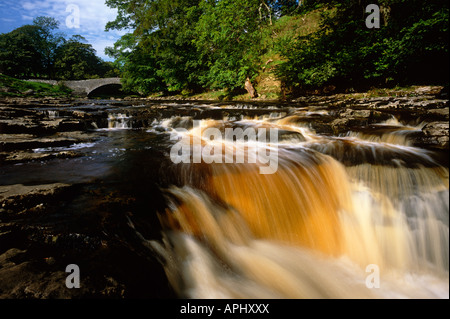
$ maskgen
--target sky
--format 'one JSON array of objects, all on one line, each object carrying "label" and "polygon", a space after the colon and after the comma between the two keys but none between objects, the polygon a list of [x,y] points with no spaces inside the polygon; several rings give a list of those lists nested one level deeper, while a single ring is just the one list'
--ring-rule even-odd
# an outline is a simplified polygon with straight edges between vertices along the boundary
[{"label": "sky", "polygon": [[33,23],[33,19],[39,16],[45,16],[52,17],[60,22],[58,31],[64,33],[68,39],[73,35],[81,35],[86,38],[87,42],[93,46],[99,57],[106,61],[112,60],[104,54],[105,47],[113,45],[126,31],[121,31],[113,30],[105,32],[105,26],[108,21],[113,21],[117,14],[117,10],[107,7],[104,0],[0,0],[0,33],[7,33],[23,25]]}]

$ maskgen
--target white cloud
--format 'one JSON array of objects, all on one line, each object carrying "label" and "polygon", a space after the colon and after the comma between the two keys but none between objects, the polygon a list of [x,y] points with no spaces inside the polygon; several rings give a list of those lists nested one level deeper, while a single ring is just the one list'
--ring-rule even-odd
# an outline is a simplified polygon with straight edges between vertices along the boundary
[{"label": "white cloud", "polygon": [[22,7],[24,10],[31,11],[38,9],[42,9],[48,7],[50,3],[46,1],[41,1],[35,2],[27,1],[23,3],[22,2]]},{"label": "white cloud", "polygon": [[93,47],[97,52],[97,55],[102,58],[105,59],[107,58],[104,53],[104,49],[109,46],[113,46],[113,45],[115,41],[114,40],[96,39],[92,39],[92,40],[88,42],[91,43]]}]

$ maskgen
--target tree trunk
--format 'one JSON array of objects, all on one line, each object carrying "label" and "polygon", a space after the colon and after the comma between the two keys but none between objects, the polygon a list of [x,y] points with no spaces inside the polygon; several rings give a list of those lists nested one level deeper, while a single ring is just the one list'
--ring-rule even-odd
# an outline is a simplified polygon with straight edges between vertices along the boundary
[{"label": "tree trunk", "polygon": [[268,23],[272,26],[273,25],[272,20],[272,16],[270,7],[264,2],[263,3],[267,10],[269,15],[269,19],[270,23]]},{"label": "tree trunk", "polygon": [[245,82],[245,88],[250,95],[251,98],[255,98],[259,96],[258,95],[249,78],[247,77],[246,81]]}]

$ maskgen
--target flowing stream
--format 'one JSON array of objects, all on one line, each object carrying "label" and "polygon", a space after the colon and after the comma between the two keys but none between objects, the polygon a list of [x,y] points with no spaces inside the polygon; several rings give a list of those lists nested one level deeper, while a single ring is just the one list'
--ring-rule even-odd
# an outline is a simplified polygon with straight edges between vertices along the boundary
[{"label": "flowing stream", "polygon": [[[160,165],[151,176],[165,182],[159,183],[166,207],[157,211],[162,233],[161,239],[148,238],[144,231],[137,231],[150,256],[156,256],[163,265],[169,282],[179,297],[192,298],[449,298],[449,169],[438,161],[431,151],[414,146],[409,135],[422,129],[421,124],[403,123],[393,116],[372,126],[370,130],[354,131],[339,135],[317,133],[311,126],[301,120],[305,114],[319,118],[328,114],[327,110],[310,110],[303,108],[264,108],[263,112],[251,113],[245,105],[227,105],[229,112],[221,118],[217,116],[197,115],[225,108],[215,105],[195,105],[181,115],[161,113],[144,124],[133,121],[134,113],[123,110],[108,113],[103,126],[98,122],[90,132],[96,139],[94,143],[70,146],[84,151],[85,157],[53,162],[54,180],[72,182],[107,174],[132,153],[156,151],[161,155]],[[34,163],[14,167],[2,175],[5,180],[18,182],[30,171],[36,180],[47,167],[43,164]],[[274,130],[276,138],[247,139],[227,138],[227,129],[246,133]],[[183,162],[174,163],[169,154],[176,145],[187,148]],[[276,161],[275,172],[261,174],[261,168],[268,167],[267,154]],[[145,171],[145,161],[132,169]],[[213,138],[204,134],[209,128],[216,134]],[[201,158],[195,159],[195,151],[201,151]],[[53,118],[59,115],[53,110],[48,115]],[[51,149],[40,149],[36,152],[51,152]],[[129,224],[134,228],[132,216]]]},{"label": "flowing stream", "polygon": [[[398,125],[394,131],[391,123],[381,123],[392,130],[378,138],[357,134],[341,137],[318,136],[307,128],[295,125],[290,117],[270,117],[261,119],[246,119],[239,121],[206,121],[203,128],[244,125],[250,127],[270,126],[296,135],[278,141],[278,172],[270,175],[261,175],[257,164],[240,163],[184,164],[179,168],[183,181],[183,187],[170,187],[169,192],[170,207],[159,216],[166,227],[165,243],[150,242],[164,258],[166,270],[172,284],[180,295],[191,298],[379,298],[388,297],[411,298],[448,297],[449,238],[448,209],[448,169],[436,164],[426,151],[409,146],[406,132],[415,129]],[[369,273],[365,269],[375,264],[381,277],[378,289],[369,289],[365,283]],[[221,141],[224,150],[236,142]],[[202,139],[203,147],[216,141]],[[193,128],[188,134],[197,134]]]}]

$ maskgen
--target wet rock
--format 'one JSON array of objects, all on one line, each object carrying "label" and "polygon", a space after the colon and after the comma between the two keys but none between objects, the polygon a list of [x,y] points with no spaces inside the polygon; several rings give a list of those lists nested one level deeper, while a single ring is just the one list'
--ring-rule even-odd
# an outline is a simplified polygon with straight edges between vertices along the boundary
[{"label": "wet rock", "polygon": [[59,183],[53,183],[55,184],[35,185],[23,185],[21,184],[0,186],[0,207],[2,207],[7,214],[23,214],[29,212],[35,212],[43,209],[44,204],[50,200],[54,200],[56,196],[70,189],[71,185]]},{"label": "wet rock", "polygon": [[19,119],[15,120],[17,119],[12,120],[8,119],[0,119],[0,133],[3,134],[38,134],[42,132],[41,126],[32,119],[24,118]]},{"label": "wet rock", "polygon": [[49,299],[53,298],[60,299],[67,299],[76,296],[79,292],[67,289],[65,282],[67,275],[64,271],[51,271],[50,265],[42,270],[42,266],[37,268],[35,262],[28,260],[24,260],[28,251],[12,248],[0,255],[0,299]]},{"label": "wet rock", "polygon": [[63,119],[55,119],[51,120],[45,120],[40,122],[40,123],[46,131],[55,131],[59,128],[60,124],[65,120]]},{"label": "wet rock", "polygon": [[423,144],[427,144],[430,146],[434,146],[438,148],[445,149],[449,148],[449,122],[432,122],[427,124],[426,124],[423,130],[425,137],[417,143]]},{"label": "wet rock", "polygon": [[43,161],[50,160],[56,158],[62,159],[73,158],[83,156],[83,154],[70,151],[66,151],[47,153],[39,153],[23,151],[19,151],[15,152],[8,152],[0,153],[0,162],[13,164],[18,163],[22,163],[34,161]]},{"label": "wet rock", "polygon": [[21,151],[13,153],[9,152],[2,153],[3,157],[2,158],[2,162],[5,163],[19,163],[32,161],[37,160],[45,160],[53,158],[52,154],[35,153],[25,152],[19,152]]},{"label": "wet rock", "polygon": [[3,267],[7,267],[15,265],[15,264],[12,260],[16,257],[25,253],[27,251],[25,250],[21,250],[16,248],[12,248],[0,255],[0,268]]},{"label": "wet rock", "polygon": [[0,134],[0,151],[4,152],[5,151],[32,149],[42,148],[57,147],[68,146],[77,142],[77,140],[68,138],[60,137],[48,137],[38,138],[32,135],[28,134]]},{"label": "wet rock", "polygon": [[83,273],[80,279],[80,289],[68,289],[66,285],[66,279],[68,275],[65,271],[65,266],[60,264],[43,264],[45,262],[27,261],[16,265],[10,264],[6,267],[0,268],[0,298],[3,299],[62,299],[97,298],[124,298],[125,292],[125,286],[112,277],[108,276],[93,279]]},{"label": "wet rock", "polygon": [[360,110],[348,109],[339,115],[342,117],[345,117],[346,119],[355,118],[369,118],[371,115],[372,114],[370,110]]},{"label": "wet rock", "polygon": [[72,112],[72,116],[74,116],[76,118],[86,118],[88,115],[88,113],[84,111],[80,111],[76,110],[78,111],[74,111]]},{"label": "wet rock", "polygon": [[436,109],[432,109],[428,110],[428,114],[439,120],[444,121],[449,121],[449,109],[448,107],[446,108]]},{"label": "wet rock", "polygon": [[101,292],[102,295],[107,296],[115,296],[121,298],[125,297],[125,289],[126,289],[124,285],[117,282],[114,278],[105,276],[106,286]]},{"label": "wet rock", "polygon": [[443,92],[443,87],[439,86],[421,86],[423,87],[418,87],[414,89],[414,93],[422,95],[436,95],[441,94],[442,90]]},{"label": "wet rock", "polygon": [[101,239],[97,237],[78,233],[58,234],[44,234],[35,232],[31,237],[30,235],[30,240],[45,244],[48,246],[52,246],[61,249],[68,250],[72,250],[81,252],[94,251],[102,248],[105,246]]},{"label": "wet rock", "polygon": [[434,99],[432,100],[426,100],[415,103],[418,107],[429,110],[430,109],[440,108],[444,108],[449,106],[448,100],[442,100]]},{"label": "wet rock", "polygon": [[0,92],[5,93],[11,92],[13,91],[12,88],[8,87],[1,87],[0,90]]},{"label": "wet rock", "polygon": [[95,140],[95,136],[91,133],[80,130],[76,130],[78,131],[69,131],[59,132],[54,135],[54,137],[57,137],[63,139],[68,139],[75,140],[77,144],[78,143],[87,143],[91,142]]},{"label": "wet rock", "polygon": [[48,265],[54,265],[56,262],[55,258],[50,256],[51,257],[47,257],[46,256],[45,261]]},{"label": "wet rock", "polygon": [[333,121],[332,120],[331,127],[332,129],[334,134],[339,135],[343,132],[348,131],[349,123],[349,119],[345,118],[340,118]]},{"label": "wet rock", "polygon": [[5,119],[10,119],[14,117],[19,118],[19,117],[30,116],[35,116],[37,111],[33,110],[24,109],[22,108],[12,107],[9,105],[6,106],[0,106],[0,118]]}]

